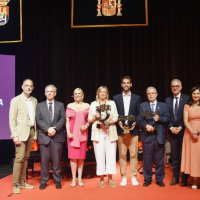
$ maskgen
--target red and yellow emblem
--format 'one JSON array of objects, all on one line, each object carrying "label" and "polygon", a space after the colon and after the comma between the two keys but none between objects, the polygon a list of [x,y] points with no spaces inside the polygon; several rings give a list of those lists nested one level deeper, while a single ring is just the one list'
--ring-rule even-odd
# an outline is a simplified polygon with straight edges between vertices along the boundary
[{"label": "red and yellow emblem", "polygon": [[121,12],[122,8],[120,7],[122,7],[121,0],[96,0],[98,1],[97,8],[97,16],[102,16],[102,14],[105,16],[112,16],[116,15],[118,16],[122,16]]},{"label": "red and yellow emblem", "polygon": [[9,6],[6,5],[8,4],[10,0],[0,0],[0,26],[2,26],[6,24],[8,22],[9,18]]}]

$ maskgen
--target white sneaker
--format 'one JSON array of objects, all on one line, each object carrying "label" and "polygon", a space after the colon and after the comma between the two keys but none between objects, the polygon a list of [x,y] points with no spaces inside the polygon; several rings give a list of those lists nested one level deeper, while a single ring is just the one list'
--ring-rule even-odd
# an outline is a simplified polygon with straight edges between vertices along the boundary
[{"label": "white sneaker", "polygon": [[120,184],[122,186],[126,186],[127,184],[127,178],[122,178],[122,180]]},{"label": "white sneaker", "polygon": [[194,190],[197,190],[197,185],[193,185],[190,187]]},{"label": "white sneaker", "polygon": [[137,178],[131,178],[132,185],[134,186],[138,186],[139,184],[137,180],[135,179]]}]

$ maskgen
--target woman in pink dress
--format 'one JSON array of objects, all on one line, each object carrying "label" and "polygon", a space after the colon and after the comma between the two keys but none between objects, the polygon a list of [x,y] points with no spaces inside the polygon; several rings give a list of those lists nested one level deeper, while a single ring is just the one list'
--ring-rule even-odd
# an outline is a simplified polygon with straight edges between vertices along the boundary
[{"label": "woman in pink dress", "polygon": [[184,134],[182,150],[182,154],[181,169],[182,172],[185,172],[185,174],[189,174],[190,176],[194,177],[194,181],[192,187],[190,188],[195,189],[197,189],[197,177],[200,177],[200,142],[199,138],[200,130],[200,87],[196,87],[192,88],[190,95],[190,100],[189,105],[187,104],[185,105],[184,110],[184,123],[186,128]]},{"label": "woman in pink dress", "polygon": [[72,180],[71,187],[75,187],[76,185],[76,172],[78,168],[78,185],[82,187],[84,185],[82,181],[82,174],[84,162],[84,160],[86,156],[86,151],[88,136],[88,128],[89,124],[87,121],[88,114],[89,108],[89,104],[83,102],[83,99],[84,95],[82,89],[78,88],[74,90],[74,98],[75,102],[68,104],[66,112],[67,119],[66,123],[67,131],[68,153],[68,157],[70,158],[70,162],[72,174]]}]

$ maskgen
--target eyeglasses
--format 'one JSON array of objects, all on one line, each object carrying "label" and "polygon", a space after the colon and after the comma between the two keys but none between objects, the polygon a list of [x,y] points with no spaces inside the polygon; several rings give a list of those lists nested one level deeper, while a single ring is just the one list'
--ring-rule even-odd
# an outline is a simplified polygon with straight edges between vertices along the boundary
[{"label": "eyeglasses", "polygon": [[56,91],[44,91],[47,93],[54,93]]},{"label": "eyeglasses", "polygon": [[171,85],[172,88],[179,88],[181,86],[179,85]]},{"label": "eyeglasses", "polygon": [[22,85],[26,87],[31,87],[32,89],[33,85],[24,84],[26,85]]},{"label": "eyeglasses", "polygon": [[155,93],[147,93],[147,95],[153,95],[157,93]]}]

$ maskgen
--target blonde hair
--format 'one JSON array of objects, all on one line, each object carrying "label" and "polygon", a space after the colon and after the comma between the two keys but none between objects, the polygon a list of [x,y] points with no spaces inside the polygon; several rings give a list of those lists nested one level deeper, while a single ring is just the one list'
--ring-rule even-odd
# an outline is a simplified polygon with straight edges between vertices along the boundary
[{"label": "blonde hair", "polygon": [[101,86],[97,89],[96,96],[96,101],[99,101],[99,93],[100,93],[102,89],[106,89],[107,91],[107,96],[106,100],[110,101],[109,100],[109,92],[107,87],[105,86]]},{"label": "blonde hair", "polygon": [[74,95],[75,91],[77,91],[78,90],[82,92],[83,96],[84,95],[83,90],[80,88],[76,88],[73,93]]},{"label": "blonde hair", "polygon": [[74,102],[75,101],[74,94],[77,90],[81,91],[82,95],[83,95],[82,100],[84,99],[84,94],[82,89],[80,88],[76,88],[74,91],[72,96],[70,96],[74,98]]}]

